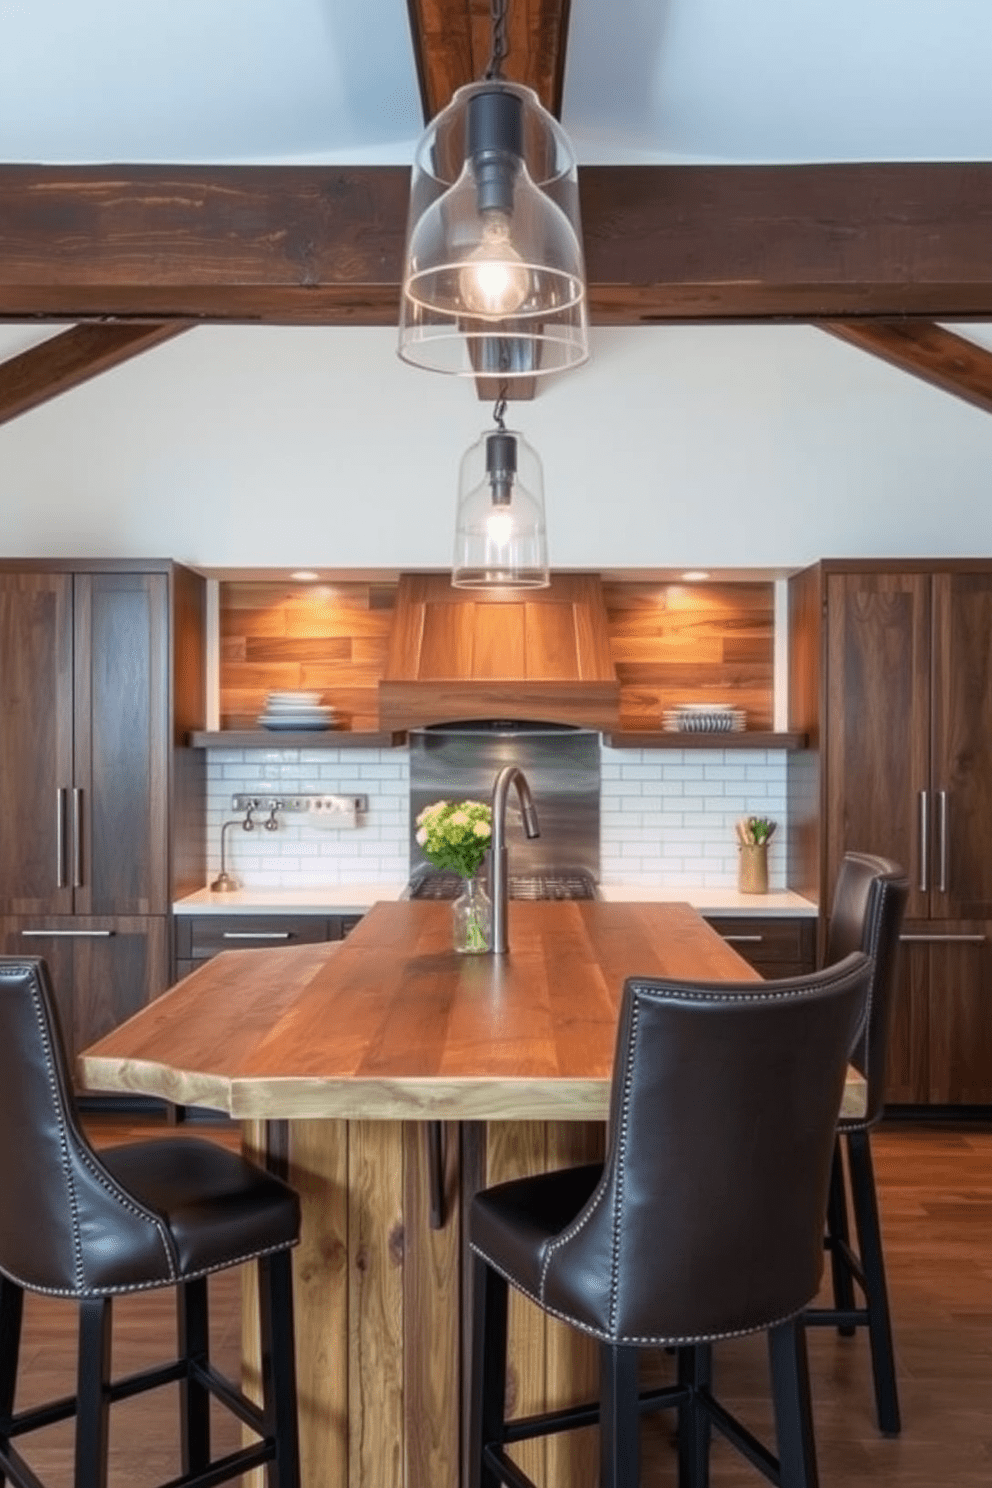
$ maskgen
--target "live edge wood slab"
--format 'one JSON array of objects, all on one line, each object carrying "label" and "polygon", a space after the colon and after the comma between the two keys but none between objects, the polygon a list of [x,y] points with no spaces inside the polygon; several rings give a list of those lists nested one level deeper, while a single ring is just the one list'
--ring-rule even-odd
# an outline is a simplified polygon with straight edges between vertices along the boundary
[{"label": "live edge wood slab", "polygon": [[[454,1488],[467,1481],[461,1458],[468,1276],[460,1218],[471,1193],[489,1183],[601,1156],[620,991],[630,974],[748,982],[761,979],[687,904],[511,903],[509,956],[460,956],[451,951],[449,907],[443,903],[377,903],[345,942],[276,950],[230,951],[218,956],[79,1057],[79,1076],[89,1090],[147,1093],[176,1103],[205,1105],[242,1120],[246,1151],[264,1161],[278,1154],[303,1203],[302,1239],[295,1258],[298,1375],[304,1488]],[[510,1399],[518,1414],[590,1398],[596,1390],[596,1353],[589,1343],[516,1296],[511,1305]],[[540,1484],[593,1488],[597,1456],[582,1432],[524,1444],[520,1464]],[[425,1119],[444,1122],[444,1224],[431,1228]],[[245,1301],[246,1381],[254,1385],[254,1315]],[[845,1101],[855,1111],[864,1093],[852,1076]]]}]

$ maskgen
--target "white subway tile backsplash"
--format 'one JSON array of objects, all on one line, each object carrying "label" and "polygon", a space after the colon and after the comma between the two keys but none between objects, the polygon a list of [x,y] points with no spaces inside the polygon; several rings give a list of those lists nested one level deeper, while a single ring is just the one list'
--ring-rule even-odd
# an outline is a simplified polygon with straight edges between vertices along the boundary
[{"label": "white subway tile backsplash", "polygon": [[[735,820],[753,814],[770,816],[780,824],[769,850],[770,888],[785,887],[784,841],[786,800],[785,755],[780,751],[696,750],[633,751],[633,758],[623,762],[620,751],[605,751],[601,779],[601,876],[604,882],[662,882],[672,885],[735,886],[737,871]],[[636,810],[643,851],[637,860],[637,834],[630,834]],[[641,786],[637,797],[630,796],[631,777]],[[645,764],[658,768],[658,779],[644,773]]]},{"label": "white subway tile backsplash", "polygon": [[[737,873],[735,820],[750,813],[770,816],[780,824],[769,853],[770,888],[785,886],[786,787],[784,754],[780,751],[698,750],[604,750],[601,767],[601,877],[605,883],[633,882],[734,887]],[[206,823],[211,877],[219,867],[221,825],[234,816],[230,798],[237,793],[278,794],[291,785],[292,791],[367,795],[370,807],[354,827],[316,825],[304,816],[282,817],[277,832],[242,832],[233,827],[227,834],[227,863],[247,887],[270,888],[316,887],[406,879],[409,861],[409,767],[405,751],[329,749],[246,751],[214,748],[207,755]]]}]

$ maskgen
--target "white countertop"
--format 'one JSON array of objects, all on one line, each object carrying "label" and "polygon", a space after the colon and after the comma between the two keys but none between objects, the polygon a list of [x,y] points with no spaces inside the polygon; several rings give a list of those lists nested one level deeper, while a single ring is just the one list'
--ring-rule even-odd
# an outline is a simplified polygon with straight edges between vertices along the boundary
[{"label": "white countertop", "polygon": [[[406,882],[384,882],[364,884],[350,884],[314,889],[245,889],[216,894],[205,888],[174,902],[173,912],[186,915],[223,914],[227,915],[363,913],[379,900],[398,900],[406,888]],[[606,902],[687,902],[707,914],[718,916],[816,916],[816,904],[792,891],[774,891],[758,895],[740,894],[735,889],[639,884],[600,884],[600,896]]]},{"label": "white countertop", "polygon": [[222,914],[229,915],[351,913],[363,913],[380,900],[396,901],[407,887],[405,881],[350,884],[309,889],[243,889],[215,894],[206,888],[173,902],[173,912],[184,915]]},{"label": "white countertop", "polygon": [[785,890],[756,894],[743,894],[734,889],[693,886],[672,886],[636,883],[632,884],[599,884],[599,893],[605,902],[686,902],[706,914],[716,916],[783,916],[816,917],[817,907],[813,901],[794,892]]}]

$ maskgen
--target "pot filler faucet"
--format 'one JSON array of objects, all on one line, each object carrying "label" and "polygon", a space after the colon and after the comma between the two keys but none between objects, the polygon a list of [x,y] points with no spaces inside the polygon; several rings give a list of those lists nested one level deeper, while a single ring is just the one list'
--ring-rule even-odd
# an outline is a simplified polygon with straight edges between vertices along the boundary
[{"label": "pot filler faucet", "polygon": [[509,951],[507,927],[508,887],[508,854],[505,841],[507,796],[511,785],[515,786],[521,809],[525,834],[531,840],[540,836],[538,818],[526,777],[517,765],[509,765],[502,768],[495,777],[491,801],[492,830],[491,849],[492,937],[491,954],[503,954]]}]

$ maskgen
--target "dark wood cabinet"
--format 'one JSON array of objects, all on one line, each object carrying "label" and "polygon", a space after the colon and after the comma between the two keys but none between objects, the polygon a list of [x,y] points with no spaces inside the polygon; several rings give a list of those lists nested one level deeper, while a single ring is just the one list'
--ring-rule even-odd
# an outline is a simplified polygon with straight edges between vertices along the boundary
[{"label": "dark wood cabinet", "polygon": [[173,897],[201,886],[204,878],[204,756],[184,745],[188,731],[202,725],[205,696],[203,641],[204,583],[198,576],[169,563],[4,562],[0,566],[0,896],[5,951],[44,954],[57,986],[71,1055],[159,993],[171,981],[170,908]]},{"label": "dark wood cabinet", "polygon": [[66,839],[73,775],[73,582],[70,573],[0,573],[0,737],[2,744],[0,780],[0,913],[72,913],[74,898]]},{"label": "dark wood cabinet", "polygon": [[42,955],[48,964],[66,1038],[71,1055],[88,1046],[158,996],[170,984],[169,923],[167,916],[101,917],[60,916],[0,917],[0,946],[4,955]]},{"label": "dark wood cabinet", "polygon": [[825,739],[827,886],[833,885],[843,852],[854,848],[880,852],[904,864],[912,881],[907,916],[949,919],[992,917],[992,855],[987,846],[992,814],[992,573],[937,573],[830,574],[827,579],[827,691]]},{"label": "dark wood cabinet", "polygon": [[770,978],[798,976],[815,969],[816,920],[812,917],[794,916],[755,916],[706,916],[707,921],[744,959],[764,976]]},{"label": "dark wood cabinet", "polygon": [[267,915],[177,915],[175,922],[175,962],[177,978],[188,974],[213,956],[225,950],[278,947],[339,940],[344,938],[363,916],[357,913],[308,914],[280,914]]},{"label": "dark wood cabinet", "polygon": [[986,1033],[990,959],[987,934],[992,916],[992,856],[987,845],[992,799],[992,562],[945,564],[824,564],[793,579],[790,599],[793,695],[798,705],[789,724],[806,729],[812,742],[806,758],[789,765],[791,885],[818,892],[826,921],[840,860],[849,849],[879,853],[903,864],[911,885],[898,979],[887,1097],[893,1103],[992,1104],[992,1033]]}]

